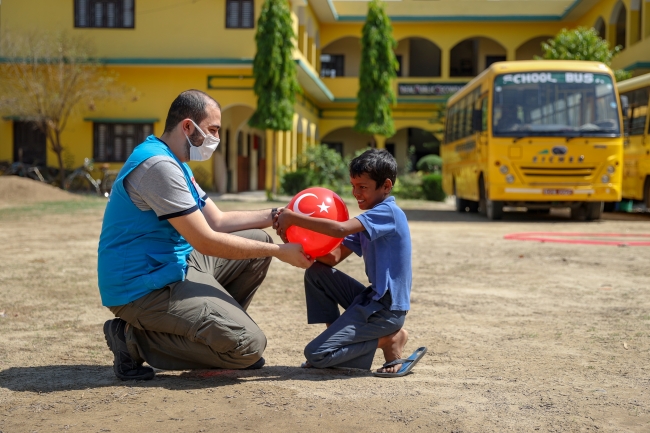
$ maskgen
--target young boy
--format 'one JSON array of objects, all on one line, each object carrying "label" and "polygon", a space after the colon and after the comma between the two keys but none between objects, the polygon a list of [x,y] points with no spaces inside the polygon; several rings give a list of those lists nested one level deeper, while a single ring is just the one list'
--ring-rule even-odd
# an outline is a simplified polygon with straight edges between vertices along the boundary
[{"label": "young boy", "polygon": [[[401,376],[408,373],[426,351],[422,346],[407,359],[401,359],[403,349],[408,339],[408,332],[402,328],[409,308],[412,277],[410,232],[405,214],[396,204],[390,193],[396,179],[397,165],[393,157],[385,150],[370,149],[351,161],[349,168],[353,194],[363,214],[344,222],[306,216],[284,208],[280,213],[274,226],[281,237],[285,240],[286,229],[294,225],[327,235],[344,239],[343,243],[330,254],[319,258],[305,273],[305,286],[308,324],[326,323],[327,329],[307,345],[304,352],[307,360],[304,366],[317,368],[342,367],[370,369],[376,348],[383,351],[386,364],[374,374],[383,377]],[[353,252],[363,257],[367,276],[371,284],[367,287],[333,267]],[[339,314],[339,305],[346,309],[343,314]]]}]

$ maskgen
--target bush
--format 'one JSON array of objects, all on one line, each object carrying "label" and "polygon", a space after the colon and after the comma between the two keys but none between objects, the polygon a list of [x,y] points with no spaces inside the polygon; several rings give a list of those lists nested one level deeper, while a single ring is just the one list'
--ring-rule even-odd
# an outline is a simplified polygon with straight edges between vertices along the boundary
[{"label": "bush", "polygon": [[440,172],[442,165],[442,159],[439,155],[431,154],[423,157],[419,159],[416,165],[417,170],[423,171],[429,173],[436,172]]},{"label": "bush", "polygon": [[341,195],[344,186],[349,184],[349,179],[348,168],[344,160],[338,152],[324,145],[309,146],[305,152],[298,156],[296,163],[297,169],[294,171],[289,171],[285,166],[284,171],[281,175],[281,189],[285,194],[294,195],[304,189],[313,186],[321,186],[332,190]]},{"label": "bush", "polygon": [[422,176],[422,191],[424,196],[427,200],[436,201],[445,201],[446,195],[442,188],[442,175],[439,173],[433,173]]},{"label": "bush", "polygon": [[418,173],[407,173],[397,178],[397,180],[392,192],[394,196],[405,199],[420,199],[424,198],[422,187],[422,176]]},{"label": "bush", "polygon": [[294,195],[310,186],[309,175],[309,171],[306,169],[299,169],[293,172],[286,172],[282,177],[281,190],[286,194],[290,195]]}]

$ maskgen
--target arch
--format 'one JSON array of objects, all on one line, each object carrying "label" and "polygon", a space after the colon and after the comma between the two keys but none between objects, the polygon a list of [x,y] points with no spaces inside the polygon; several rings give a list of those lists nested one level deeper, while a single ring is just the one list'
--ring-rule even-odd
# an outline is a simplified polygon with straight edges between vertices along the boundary
[{"label": "arch", "polygon": [[372,139],[369,135],[360,133],[356,131],[350,126],[342,126],[334,129],[322,135],[322,138],[318,142],[339,151],[344,157],[352,155],[357,151],[368,146]]},{"label": "arch", "polygon": [[612,28],[613,32],[612,39],[615,46],[621,45],[623,49],[626,48],[626,33],[627,10],[623,1],[619,0],[614,7],[610,18],[610,24]]},{"label": "arch", "polygon": [[[248,104],[234,103],[221,108],[221,119],[222,141],[213,157],[213,183],[217,192],[238,192],[238,186],[243,184],[252,185],[256,184],[257,175],[248,169],[247,163],[253,158],[257,160],[258,155],[251,155],[248,133],[255,131],[247,126],[247,122],[254,112],[254,108]],[[247,158],[243,163],[241,158]]]},{"label": "arch", "polygon": [[515,56],[515,60],[533,60],[537,56],[541,57],[543,53],[542,51],[541,44],[549,39],[554,38],[551,36],[539,36],[531,39],[521,44],[516,50]]},{"label": "arch", "polygon": [[600,15],[594,24],[593,27],[596,31],[600,37],[602,39],[606,39],[606,25],[604,19]]},{"label": "arch", "polygon": [[401,39],[398,44],[395,50],[396,55],[400,64],[400,69],[397,76],[410,77],[437,77],[441,76],[441,51],[440,47],[429,39],[416,36]]},{"label": "arch", "polygon": [[346,36],[333,41],[321,48],[321,77],[339,77],[344,76],[355,77],[359,76],[359,72],[361,55],[361,38],[353,36]]},{"label": "arch", "polygon": [[449,77],[472,77],[477,75],[493,63],[499,61],[505,61],[507,54],[506,48],[500,42],[488,37],[477,36],[465,39],[459,42],[451,49],[450,54]]},{"label": "arch", "polygon": [[433,133],[418,126],[403,126],[396,130],[395,134],[391,137],[386,138],[385,145],[387,150],[391,152],[395,158],[402,173],[408,169],[415,172],[417,161],[422,157],[429,154],[439,154],[440,142]]}]

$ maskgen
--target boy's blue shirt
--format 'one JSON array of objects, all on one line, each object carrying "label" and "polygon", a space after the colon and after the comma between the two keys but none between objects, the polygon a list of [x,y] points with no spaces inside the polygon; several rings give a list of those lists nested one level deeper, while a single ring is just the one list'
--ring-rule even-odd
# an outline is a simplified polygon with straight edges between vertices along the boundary
[{"label": "boy's blue shirt", "polygon": [[364,213],[356,217],[362,224],[366,230],[345,237],[343,242],[345,246],[364,259],[366,274],[375,292],[373,299],[378,301],[389,289],[392,299],[391,310],[410,311],[410,296],[412,281],[412,261],[410,232],[405,213],[395,204],[395,199],[391,196]]}]

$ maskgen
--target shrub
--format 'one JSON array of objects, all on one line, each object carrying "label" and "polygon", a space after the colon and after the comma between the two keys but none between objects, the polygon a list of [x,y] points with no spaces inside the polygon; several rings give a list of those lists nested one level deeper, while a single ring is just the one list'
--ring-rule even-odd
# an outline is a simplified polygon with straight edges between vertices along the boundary
[{"label": "shrub", "polygon": [[392,194],[397,197],[407,199],[420,199],[424,198],[422,187],[422,176],[418,173],[408,173],[398,177],[395,185],[392,191]]},{"label": "shrub", "polygon": [[349,177],[347,165],[341,156],[338,152],[324,145],[309,146],[305,152],[298,156],[296,163],[297,169],[293,171],[286,170],[281,176],[281,188],[284,193],[292,195],[306,188],[314,186],[322,186],[341,194],[344,186],[348,184]]},{"label": "shrub", "polygon": [[294,195],[310,186],[309,175],[309,170],[302,168],[304,169],[299,169],[293,172],[286,172],[282,177],[282,181],[281,185],[282,191],[286,194],[290,195]]},{"label": "shrub", "polygon": [[433,154],[429,154],[419,159],[416,165],[417,170],[423,171],[428,173],[437,172],[441,171],[442,163],[442,158],[438,155]]},{"label": "shrub", "polygon": [[436,201],[445,201],[446,195],[442,188],[442,175],[439,173],[433,173],[422,176],[422,191],[424,196],[427,200]]}]

